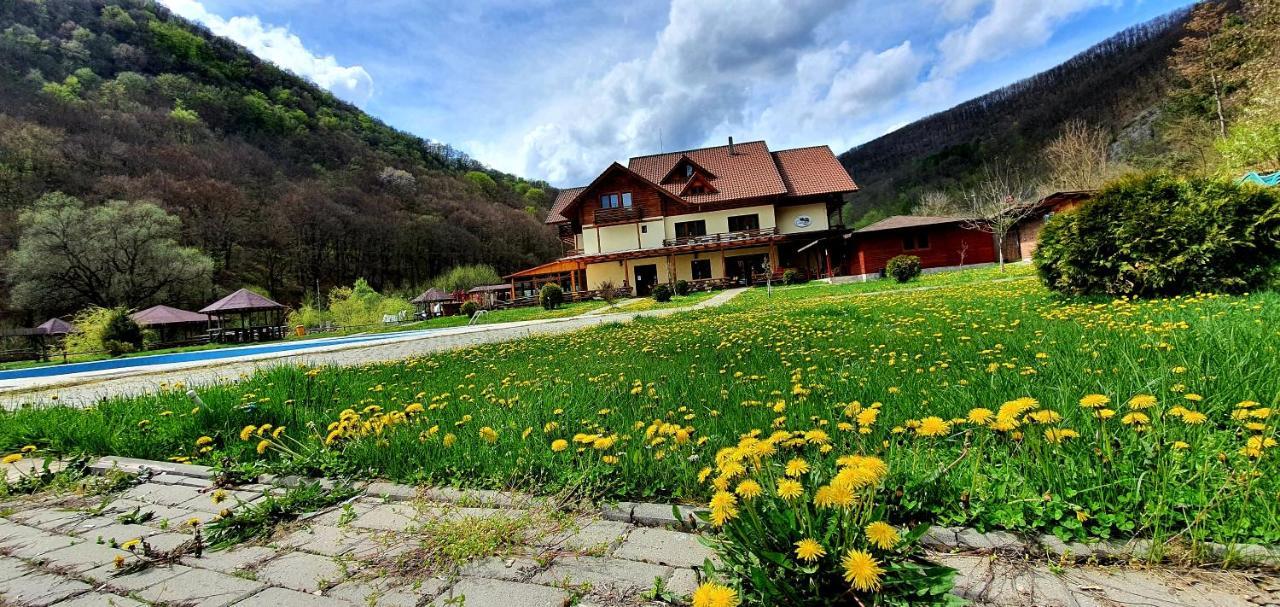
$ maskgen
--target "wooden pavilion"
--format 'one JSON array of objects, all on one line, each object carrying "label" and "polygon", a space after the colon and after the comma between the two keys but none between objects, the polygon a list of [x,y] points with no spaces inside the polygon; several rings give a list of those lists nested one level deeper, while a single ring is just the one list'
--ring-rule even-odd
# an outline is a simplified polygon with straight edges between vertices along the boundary
[{"label": "wooden pavilion", "polygon": [[156,332],[156,345],[173,345],[208,340],[208,331],[212,323],[212,318],[208,315],[180,309],[164,305],[159,305],[129,314],[130,318],[141,327]]},{"label": "wooden pavilion", "polygon": [[219,326],[209,332],[212,338],[222,342],[250,342],[283,339],[286,333],[285,320],[285,306],[268,298],[246,289],[242,288],[198,311],[208,315]]},{"label": "wooden pavilion", "polygon": [[418,317],[423,319],[438,316],[444,316],[456,314],[460,304],[452,295],[440,289],[433,287],[428,289],[410,301],[417,309]]}]

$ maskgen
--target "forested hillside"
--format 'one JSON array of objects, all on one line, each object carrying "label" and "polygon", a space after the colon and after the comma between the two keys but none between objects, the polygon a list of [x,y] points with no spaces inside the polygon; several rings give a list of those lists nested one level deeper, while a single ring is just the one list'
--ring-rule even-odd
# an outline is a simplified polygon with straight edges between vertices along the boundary
[{"label": "forested hillside", "polygon": [[[151,201],[181,219],[181,244],[198,248],[213,260],[213,283],[208,294],[245,285],[260,287],[283,301],[298,302],[306,294],[365,277],[376,289],[413,288],[444,269],[460,263],[488,263],[503,272],[547,260],[559,253],[557,240],[540,222],[554,193],[545,185],[489,170],[450,147],[398,132],[314,85],[261,60],[230,41],[218,38],[147,0],[0,0],[0,258],[17,245],[19,213],[47,193],[62,192],[94,205],[110,200]],[[39,310],[23,310],[25,316],[68,312],[74,307],[50,300]],[[7,288],[0,288],[0,312],[5,307]]]},{"label": "forested hillside", "polygon": [[[862,188],[851,212],[854,218],[874,208],[888,213],[909,212],[920,196],[927,191],[963,188],[975,177],[984,161],[999,156],[1025,161],[1034,158],[1068,120],[1081,120],[1104,129],[1114,138],[1127,128],[1145,120],[1165,96],[1169,85],[1167,59],[1181,38],[1188,12],[1183,9],[1117,34],[1052,69],[915,122],[839,155]],[[1139,125],[1135,137],[1150,136]]]}]

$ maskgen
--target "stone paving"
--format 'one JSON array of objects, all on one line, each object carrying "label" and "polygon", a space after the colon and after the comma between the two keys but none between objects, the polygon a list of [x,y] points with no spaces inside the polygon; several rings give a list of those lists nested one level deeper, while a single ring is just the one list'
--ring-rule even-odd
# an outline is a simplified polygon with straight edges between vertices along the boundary
[{"label": "stone paving", "polygon": [[[563,507],[545,500],[494,492],[419,488],[372,482],[347,502],[306,514],[244,544],[222,551],[190,552],[198,529],[224,509],[243,509],[282,491],[293,479],[258,479],[282,483],[215,489],[207,467],[107,458],[92,467],[142,473],[145,481],[108,495],[42,494],[0,502],[0,606],[172,606],[268,605],[272,607],[433,606],[509,607],[532,606],[632,607],[681,604],[699,583],[701,566],[713,556],[694,533],[649,524],[679,525],[689,511],[673,515],[669,506],[623,503],[600,509]],[[1280,578],[1264,571],[1063,566],[1062,561],[1011,553],[1000,534],[977,534],[964,545],[938,546],[955,554],[933,553],[934,558],[960,571],[956,593],[978,605],[1082,607],[1118,605],[1248,607],[1280,604]],[[143,568],[139,549],[125,550],[135,539],[158,551],[174,551]],[[649,594],[657,585],[666,591],[658,600]]]}]

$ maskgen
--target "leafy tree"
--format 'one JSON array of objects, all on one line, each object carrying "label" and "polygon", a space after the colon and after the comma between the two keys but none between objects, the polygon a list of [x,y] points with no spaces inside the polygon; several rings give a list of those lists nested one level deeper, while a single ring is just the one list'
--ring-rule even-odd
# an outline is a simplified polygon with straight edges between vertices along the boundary
[{"label": "leafy tree", "polygon": [[88,304],[106,307],[137,307],[158,303],[185,303],[207,294],[213,262],[197,250],[178,244],[180,220],[152,203],[112,201],[90,208],[76,198],[55,192],[41,197],[34,207],[19,214],[20,236],[17,249],[7,257],[7,273],[13,305],[27,310],[74,309]]},{"label": "leafy tree", "polygon": [[1235,27],[1226,2],[1206,1],[1196,5],[1185,27],[1187,34],[1180,42],[1169,61],[1171,67],[1190,84],[1190,91],[1207,97],[1211,102],[1212,110],[1220,139],[1227,136],[1227,116],[1224,108],[1229,91],[1239,84],[1239,75],[1234,70],[1244,58],[1245,50],[1240,28]]},{"label": "leafy tree", "polygon": [[470,171],[463,176],[470,182],[478,187],[483,191],[488,192],[494,192],[498,190],[498,185],[491,176],[486,173],[479,171]]},{"label": "leafy tree", "polygon": [[456,266],[431,281],[431,285],[450,293],[464,292],[474,287],[502,283],[502,277],[490,266],[482,264]]}]

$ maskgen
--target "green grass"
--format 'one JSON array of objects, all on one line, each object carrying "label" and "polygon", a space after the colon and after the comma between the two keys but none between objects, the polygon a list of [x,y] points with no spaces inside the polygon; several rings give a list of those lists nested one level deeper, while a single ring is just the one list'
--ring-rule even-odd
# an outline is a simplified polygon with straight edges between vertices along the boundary
[{"label": "green grass", "polygon": [[[1280,394],[1280,296],[1274,293],[1145,301],[1074,300],[1047,293],[1032,277],[990,284],[959,274],[928,276],[906,288],[942,283],[938,289],[905,291],[891,282],[868,283],[891,292],[868,297],[862,284],[778,289],[771,298],[758,289],[723,307],[438,354],[391,364],[315,370],[279,368],[234,385],[205,388],[199,412],[178,392],[103,403],[87,411],[58,408],[17,411],[0,416],[0,447],[11,450],[30,443],[52,452],[106,453],[158,459],[187,456],[207,465],[223,458],[301,473],[386,477],[403,481],[555,492],[573,487],[599,496],[702,501],[710,494],[697,473],[743,434],[821,429],[830,435],[833,453],[878,453],[890,463],[891,515],[896,519],[1060,534],[1067,538],[1148,536],[1280,543],[1280,450],[1266,445],[1257,455],[1244,452],[1251,437],[1275,437],[1277,417],[1269,412]],[[1021,417],[1017,434],[961,421],[976,407],[993,409],[1021,397],[1037,398],[1047,423]],[[259,457],[256,435],[241,441],[242,428],[267,423],[288,429]],[[1155,395],[1146,426],[1123,423],[1131,396]],[[1078,403],[1087,394],[1105,394],[1117,415],[1104,421]],[[914,427],[931,415],[946,423],[940,436],[921,436]],[[875,404],[881,414],[860,434],[857,413]],[[1177,406],[1205,414],[1204,423],[1184,423]],[[1079,433],[1057,445],[1048,440],[1046,429]],[[212,436],[211,452],[199,453],[196,438]],[[349,409],[332,445],[324,439]],[[555,440],[570,441],[568,450],[552,451]]]},{"label": "green grass", "polygon": [[685,296],[673,296],[668,302],[658,302],[650,297],[642,298],[635,302],[621,307],[620,311],[630,312],[660,309],[678,308],[696,305],[715,296],[719,291],[703,291],[691,293]]}]

